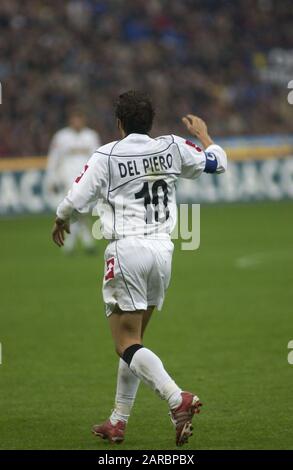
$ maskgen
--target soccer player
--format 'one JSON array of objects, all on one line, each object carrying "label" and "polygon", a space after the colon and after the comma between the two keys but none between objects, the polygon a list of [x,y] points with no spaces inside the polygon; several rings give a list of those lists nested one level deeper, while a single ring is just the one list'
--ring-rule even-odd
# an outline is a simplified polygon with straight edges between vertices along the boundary
[{"label": "soccer player", "polygon": [[176,443],[179,447],[186,442],[192,433],[192,419],[194,414],[200,412],[201,402],[195,394],[182,390],[166,371],[160,358],[152,351],[143,345],[143,335],[155,308],[161,309],[170,278],[173,244],[170,239],[170,234],[176,222],[176,180],[180,177],[195,179],[203,173],[223,173],[227,167],[227,158],[224,150],[210,139],[205,122],[194,115],[183,116],[183,122],[191,135],[197,137],[203,146],[203,150],[184,138],[169,135],[153,138],[149,136],[154,116],[153,104],[142,92],[130,91],[119,96],[116,106],[116,117],[121,139],[100,147],[92,156],[67,195],[57,208],[57,215],[52,234],[54,242],[59,246],[63,246],[66,232],[70,232],[69,223],[72,212],[84,210],[94,201],[101,200],[104,207],[101,213],[103,232],[110,240],[105,252],[105,272],[103,284],[103,295],[108,319],[119,361],[115,408],[108,420],[102,424],[94,426],[92,430],[94,434],[112,442],[123,442],[127,423],[140,382],[144,383],[168,403],[176,432]]},{"label": "soccer player", "polygon": [[[46,179],[48,187],[50,193],[56,192],[60,193],[62,199],[66,195],[78,173],[79,174],[90,156],[101,144],[99,134],[86,126],[86,117],[82,110],[76,108],[71,111],[69,115],[69,126],[60,130],[54,135],[49,149]],[[86,251],[92,251],[94,248],[94,241],[85,216],[79,215],[76,221],[71,228],[71,234],[67,238],[64,249],[68,252],[72,253],[79,237]]]}]

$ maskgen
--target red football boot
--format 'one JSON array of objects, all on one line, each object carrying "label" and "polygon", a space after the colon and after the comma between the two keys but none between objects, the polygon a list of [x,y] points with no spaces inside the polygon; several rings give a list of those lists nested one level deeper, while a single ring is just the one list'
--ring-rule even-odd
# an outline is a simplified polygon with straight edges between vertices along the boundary
[{"label": "red football boot", "polygon": [[189,392],[181,392],[182,399],[182,403],[175,409],[171,410],[169,414],[174,425],[176,430],[176,445],[181,446],[188,442],[188,438],[192,435],[193,426],[192,428],[192,419],[194,415],[199,413],[202,405],[198,397]]},{"label": "red football boot", "polygon": [[126,423],[123,421],[118,421],[114,426],[109,419],[107,421],[99,425],[94,425],[92,429],[92,433],[97,436],[102,438],[103,439],[107,439],[112,443],[122,443],[124,439],[124,436],[126,428]]}]

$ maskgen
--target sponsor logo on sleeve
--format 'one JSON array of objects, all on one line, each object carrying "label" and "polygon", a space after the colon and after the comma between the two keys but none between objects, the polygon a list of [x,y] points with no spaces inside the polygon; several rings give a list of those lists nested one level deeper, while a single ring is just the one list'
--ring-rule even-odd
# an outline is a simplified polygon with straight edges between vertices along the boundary
[{"label": "sponsor logo on sleeve", "polygon": [[191,141],[190,140],[186,140],[185,143],[190,146],[194,148],[199,152],[202,152],[202,149]]},{"label": "sponsor logo on sleeve", "polygon": [[88,168],[88,165],[85,165],[83,170],[81,174],[75,179],[75,183],[79,183],[79,182]]}]

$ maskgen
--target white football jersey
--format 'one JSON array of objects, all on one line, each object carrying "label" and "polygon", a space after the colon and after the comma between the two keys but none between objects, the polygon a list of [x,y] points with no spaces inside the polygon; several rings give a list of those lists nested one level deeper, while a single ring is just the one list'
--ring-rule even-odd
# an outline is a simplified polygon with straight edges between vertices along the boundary
[{"label": "white football jersey", "polygon": [[66,197],[57,208],[57,216],[64,220],[68,219],[74,210],[81,212],[87,211],[97,203],[104,237],[110,239],[117,239],[129,236],[159,238],[168,238],[176,223],[177,210],[176,205],[176,182],[179,177],[195,179],[204,171],[211,173],[220,173],[225,171],[227,166],[227,160],[225,152],[220,146],[213,144],[204,151],[189,141],[173,135],[162,136],[154,139],[147,135],[133,133],[121,140],[110,143],[101,147],[94,153],[85,166],[81,175],[77,177],[71,189]]},{"label": "white football jersey", "polygon": [[50,183],[61,184],[64,186],[67,192],[71,186],[77,174],[83,168],[89,157],[101,144],[100,138],[97,132],[86,127],[79,131],[77,131],[70,127],[67,127],[57,132],[54,136],[51,143],[48,156],[47,171],[47,178]]}]

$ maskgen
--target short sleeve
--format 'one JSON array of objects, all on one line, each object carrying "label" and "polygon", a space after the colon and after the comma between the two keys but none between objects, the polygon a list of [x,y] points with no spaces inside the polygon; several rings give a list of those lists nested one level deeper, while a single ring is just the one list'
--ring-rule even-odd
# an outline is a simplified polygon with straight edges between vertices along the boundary
[{"label": "short sleeve", "polygon": [[200,176],[202,172],[211,173],[222,173],[226,171],[227,167],[227,158],[226,153],[223,148],[216,144],[212,144],[204,150],[192,142],[183,138],[177,136],[173,136],[174,140],[178,147],[182,162],[181,176],[185,178],[194,179]]}]

